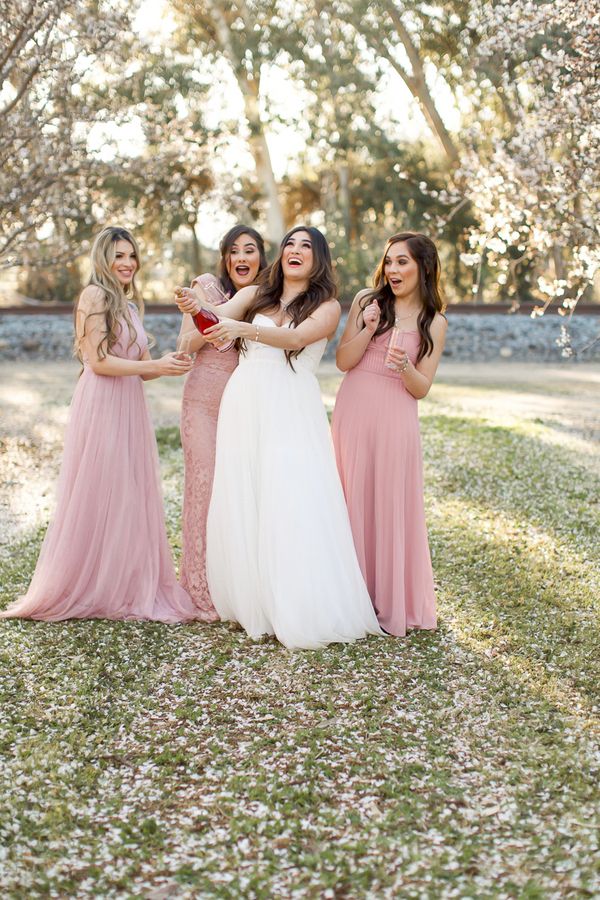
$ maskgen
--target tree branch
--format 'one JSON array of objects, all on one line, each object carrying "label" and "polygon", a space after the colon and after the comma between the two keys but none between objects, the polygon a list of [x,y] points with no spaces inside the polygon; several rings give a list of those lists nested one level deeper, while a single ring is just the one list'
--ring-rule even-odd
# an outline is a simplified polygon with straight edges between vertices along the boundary
[{"label": "tree branch", "polygon": [[431,130],[438,139],[449,160],[453,165],[457,165],[459,161],[459,152],[438,111],[427,85],[423,64],[418,51],[407,28],[404,24],[402,17],[392,0],[387,0],[384,5],[408,56],[412,71],[412,75],[408,74],[404,68],[387,48],[384,42],[378,41],[379,45],[384,51],[387,59],[402,78],[413,95],[418,102]]}]

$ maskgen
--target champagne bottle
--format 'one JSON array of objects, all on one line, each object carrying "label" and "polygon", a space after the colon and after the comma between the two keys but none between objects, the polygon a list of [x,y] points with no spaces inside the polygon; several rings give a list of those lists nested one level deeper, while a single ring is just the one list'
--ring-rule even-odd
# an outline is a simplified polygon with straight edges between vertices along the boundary
[{"label": "champagne bottle", "polygon": [[[211,327],[219,323],[219,320],[215,313],[204,307],[200,307],[199,311],[192,316],[192,318],[197,329],[203,334]],[[234,342],[232,339],[226,345],[220,346],[212,345],[220,352],[224,352],[228,350],[233,346]]]}]

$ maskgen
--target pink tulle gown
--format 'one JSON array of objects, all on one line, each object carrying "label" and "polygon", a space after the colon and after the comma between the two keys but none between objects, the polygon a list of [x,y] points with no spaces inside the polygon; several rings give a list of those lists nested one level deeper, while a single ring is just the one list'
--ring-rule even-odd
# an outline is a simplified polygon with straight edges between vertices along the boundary
[{"label": "pink tulle gown", "polygon": [[[177,582],[165,528],[157,449],[141,377],[133,376],[114,377],[95,374],[86,363],[73,395],[58,486],[56,512],[46,535],[29,591],[0,615],[53,621],[74,618],[143,619],[174,623],[199,618],[189,595]],[[129,331],[125,325],[111,355],[138,360],[147,347],[147,339],[136,309],[130,304],[131,317],[138,341],[129,347]]]},{"label": "pink tulle gown", "polygon": [[[436,609],[433,578],[424,513],[422,461],[417,401],[405,388],[399,375],[383,366],[389,337],[389,332],[373,339],[358,364],[346,374],[338,393],[332,421],[332,430],[338,466],[348,507],[357,555],[380,625],[391,635],[404,635],[410,628],[431,629],[436,628]],[[404,332],[403,346],[412,362],[416,360],[419,344],[419,332]]]},{"label": "pink tulle gown", "polygon": [[[187,376],[183,395],[181,419],[181,434],[184,457],[185,478],[184,482],[182,555],[180,579],[182,585],[194,600],[201,620],[207,622],[219,621],[219,616],[212,602],[207,582],[206,565],[206,538],[207,518],[213,483],[217,421],[222,393],[230,376],[238,364],[238,352],[233,348],[225,352],[218,352],[210,345],[205,345],[198,353],[193,369]],[[215,276],[204,274],[192,283],[200,283],[213,304],[222,304],[226,299]]]}]

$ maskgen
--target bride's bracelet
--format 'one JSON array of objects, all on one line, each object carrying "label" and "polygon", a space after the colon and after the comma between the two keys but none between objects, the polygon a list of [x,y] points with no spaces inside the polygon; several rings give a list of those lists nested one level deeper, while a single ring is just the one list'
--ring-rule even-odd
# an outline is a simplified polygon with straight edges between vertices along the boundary
[{"label": "bride's bracelet", "polygon": [[254,339],[255,342],[258,342],[259,338],[259,326],[255,324],[256,332]]}]

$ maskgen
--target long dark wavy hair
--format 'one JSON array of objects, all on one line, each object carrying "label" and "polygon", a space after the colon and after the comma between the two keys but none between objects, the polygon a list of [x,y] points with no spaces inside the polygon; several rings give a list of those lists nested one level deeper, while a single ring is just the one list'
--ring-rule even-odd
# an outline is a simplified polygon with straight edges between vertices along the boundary
[{"label": "long dark wavy hair", "polygon": [[425,234],[414,232],[400,232],[388,238],[383,254],[373,275],[373,289],[360,300],[359,306],[363,311],[374,299],[378,302],[381,312],[380,322],[373,337],[388,331],[393,327],[395,319],[395,297],[385,277],[385,259],[392,245],[399,242],[405,242],[413,259],[417,262],[419,268],[422,309],[417,322],[420,340],[417,362],[433,351],[433,343],[430,332],[430,326],[437,312],[444,313],[445,305],[440,286],[441,266],[437,249],[433,241]]},{"label": "long dark wavy hair", "polygon": [[218,277],[225,293],[231,297],[236,293],[236,288],[232,281],[227,268],[229,258],[233,244],[243,235],[246,234],[256,242],[259,253],[259,273],[266,268],[268,264],[266,257],[264,241],[260,233],[254,228],[239,224],[230,229],[222,238],[219,246],[220,254]]},{"label": "long dark wavy hair", "polygon": [[[287,314],[295,328],[302,323],[324,302],[337,296],[337,285],[333,271],[330,249],[324,236],[316,227],[299,225],[289,231],[282,240],[277,257],[271,265],[261,273],[256,294],[244,317],[244,321],[251,322],[256,314],[278,309],[284,286],[284,277],[282,265],[282,257],[284,249],[291,236],[298,232],[307,232],[311,240],[313,256],[313,268],[310,274],[308,288],[296,296],[287,307]],[[287,360],[293,370],[292,359],[301,353],[302,349],[285,351]],[[245,341],[240,341],[240,350],[245,351]]]}]

